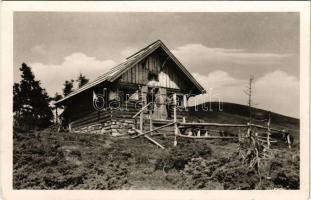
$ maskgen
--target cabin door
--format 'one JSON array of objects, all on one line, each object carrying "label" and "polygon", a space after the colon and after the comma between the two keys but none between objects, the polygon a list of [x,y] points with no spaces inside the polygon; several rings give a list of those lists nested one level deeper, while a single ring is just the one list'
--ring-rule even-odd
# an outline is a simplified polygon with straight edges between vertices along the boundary
[{"label": "cabin door", "polygon": [[150,98],[148,100],[153,102],[153,104],[151,114],[152,119],[160,119],[164,120],[167,119],[167,114],[166,97],[167,93],[166,92],[166,88],[149,88],[149,90],[148,90]]}]

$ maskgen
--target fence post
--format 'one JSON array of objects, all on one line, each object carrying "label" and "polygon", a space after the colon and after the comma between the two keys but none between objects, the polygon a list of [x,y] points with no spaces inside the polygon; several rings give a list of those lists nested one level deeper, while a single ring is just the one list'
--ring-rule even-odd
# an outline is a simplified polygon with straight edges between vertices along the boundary
[{"label": "fence post", "polygon": [[141,112],[140,115],[140,123],[139,128],[141,129],[139,129],[142,133],[143,131],[143,112]]},{"label": "fence post", "polygon": [[267,124],[267,145],[269,149],[270,147],[270,130],[271,132],[270,127],[271,118],[269,113],[269,118]]},{"label": "fence post", "polygon": [[[139,129],[142,133],[143,131],[143,112],[141,112],[140,115],[140,120]],[[144,108],[145,104],[143,90],[141,90],[142,105],[142,110]]]},{"label": "fence post", "polygon": [[177,137],[178,133],[177,120],[177,111],[176,107],[177,105],[177,97],[175,92],[173,95],[173,101],[174,105],[173,109],[174,115],[174,130],[175,134],[174,141],[174,146],[177,146]]},{"label": "fence post", "polygon": [[288,148],[291,149],[291,145],[290,134],[287,134],[287,136]]},{"label": "fence post", "polygon": [[242,138],[241,134],[240,127],[238,130],[238,140],[240,143]]},{"label": "fence post", "polygon": [[[143,94],[147,91],[145,91],[146,89],[147,88],[143,87],[141,89],[141,111],[144,108],[147,102],[144,100],[146,100],[145,98],[145,94]],[[139,117],[139,129],[142,133],[143,132],[143,128],[144,122],[143,123],[144,117],[144,112],[142,112],[144,111],[140,112]]]},{"label": "fence post", "polygon": [[250,123],[247,123],[248,127],[247,129],[247,133],[246,137],[250,137],[251,135],[251,127]]},{"label": "fence post", "polygon": [[73,122],[69,123],[68,128],[70,133],[71,131],[72,133],[72,123]]},{"label": "fence post", "polygon": [[[153,124],[152,119],[152,114],[151,109],[149,109],[149,113],[150,125],[150,130],[151,132],[153,128],[153,125],[152,122]],[[151,133],[151,135],[153,135],[152,131]]]},{"label": "fence post", "polygon": [[58,108],[57,110],[58,107],[56,105],[55,109],[56,107],[55,112],[55,116],[56,114],[55,119],[55,123],[58,124]]}]

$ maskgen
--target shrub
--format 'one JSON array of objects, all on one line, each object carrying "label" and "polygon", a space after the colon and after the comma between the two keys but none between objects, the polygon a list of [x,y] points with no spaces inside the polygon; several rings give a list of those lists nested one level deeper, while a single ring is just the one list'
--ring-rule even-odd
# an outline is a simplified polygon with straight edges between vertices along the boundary
[{"label": "shrub", "polygon": [[127,183],[128,167],[126,164],[123,164],[119,161],[110,161],[104,165],[100,163],[96,163],[94,168],[90,169],[88,173],[84,178],[83,184],[79,185],[78,188],[85,189],[121,189],[123,185]]},{"label": "shrub", "polygon": [[185,145],[180,145],[175,148],[173,148],[166,152],[160,155],[156,160],[155,169],[158,170],[163,170],[167,172],[168,171],[172,169],[180,170],[184,169],[186,164],[193,158],[197,158],[201,157],[205,158],[209,158],[211,154],[211,149],[207,146],[202,146],[194,144],[188,144],[187,146]]},{"label": "shrub", "polygon": [[213,159],[208,161],[208,160],[201,158],[193,158],[185,167],[183,171],[182,172],[182,177],[184,181],[181,183],[182,187],[186,188],[187,189],[198,189],[207,188],[207,186],[210,190],[210,184],[207,184],[212,181],[213,177],[213,174],[218,167],[221,166],[222,163],[217,160]]},{"label": "shrub", "polygon": [[244,166],[238,161],[234,161],[224,158],[208,160],[201,158],[197,158],[190,161],[182,172],[183,182],[182,187],[189,189],[254,189],[259,181],[259,177],[254,169]]},{"label": "shrub", "polygon": [[284,188],[289,189],[299,189],[300,185],[299,172],[299,162],[294,162],[291,160],[283,160],[277,159],[276,161],[272,161],[269,172],[271,177],[271,180],[276,187]]}]

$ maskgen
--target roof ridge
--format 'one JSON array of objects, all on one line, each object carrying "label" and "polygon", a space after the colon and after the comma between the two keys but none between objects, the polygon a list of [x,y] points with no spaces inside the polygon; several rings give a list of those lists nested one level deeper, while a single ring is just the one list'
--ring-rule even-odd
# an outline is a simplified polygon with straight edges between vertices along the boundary
[{"label": "roof ridge", "polygon": [[159,39],[155,41],[148,45],[142,49],[141,49],[133,54],[125,58],[127,59],[127,60],[131,58],[132,57],[136,57],[134,56],[142,52],[148,48],[152,46],[157,43],[164,43]]}]

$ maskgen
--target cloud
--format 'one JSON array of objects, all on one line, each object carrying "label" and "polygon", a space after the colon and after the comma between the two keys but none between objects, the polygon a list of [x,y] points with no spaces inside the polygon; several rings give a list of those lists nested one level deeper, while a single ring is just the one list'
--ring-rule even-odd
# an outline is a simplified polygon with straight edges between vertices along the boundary
[{"label": "cloud", "polygon": [[123,59],[124,59],[130,56],[136,52],[138,51],[138,49],[134,47],[126,47],[125,49],[120,52],[122,53],[120,53]]},{"label": "cloud", "polygon": [[[255,107],[273,111],[282,114],[294,117],[299,117],[299,81],[297,78],[279,70],[276,70],[256,79],[256,76],[253,86],[253,103],[259,103]],[[245,79],[236,79],[226,72],[218,70],[210,73],[207,76],[197,73],[192,74],[202,85],[208,92],[204,100],[210,100],[208,95],[212,96],[212,101],[218,101],[218,98],[225,102],[237,103],[247,105],[248,96],[242,91],[246,89],[249,80]],[[197,102],[202,102],[203,98],[202,96],[197,98]]]},{"label": "cloud", "polygon": [[104,73],[108,71],[112,67],[117,64],[112,60],[99,60],[94,57],[88,56],[81,52],[77,52],[65,57],[62,63],[58,64],[32,63],[28,64],[30,65],[36,77],[36,79],[41,81],[42,85],[47,91],[51,96],[55,94],[55,92],[62,93],[63,84],[65,80],[76,79],[80,73],[84,74],[88,78],[91,80]]},{"label": "cloud", "polygon": [[269,73],[255,81],[254,86],[254,99],[260,104],[257,106],[262,107],[263,105],[266,109],[279,112],[279,113],[295,117],[299,117],[299,96],[300,92],[299,81],[296,77],[289,75],[282,71],[279,70]]},{"label": "cloud", "polygon": [[263,60],[261,59],[266,59],[271,62],[274,62],[280,59],[292,56],[292,54],[286,54],[264,53],[258,53],[248,52],[244,49],[234,49],[214,48],[210,48],[205,46],[201,44],[186,44],[188,45],[181,46],[172,51],[177,55],[181,57],[188,57],[205,58],[211,61],[228,61],[242,63],[248,63],[258,61],[258,59]]},{"label": "cloud", "polygon": [[217,90],[221,88],[222,89],[225,87],[231,87],[235,85],[247,84],[246,83],[246,81],[236,79],[232,77],[226,72],[218,70],[217,70],[210,73],[206,76],[203,75],[198,73],[193,73],[194,77],[206,88],[210,90],[211,89],[215,89]]},{"label": "cloud", "polygon": [[252,74],[256,76],[261,76],[268,72],[274,71],[280,69],[288,73],[292,73],[298,76],[299,68],[299,63],[295,61],[297,61],[297,55],[291,54],[264,53],[258,52],[250,52],[244,49],[234,49],[216,48],[212,48],[205,46],[201,44],[186,44],[186,45],[178,47],[172,50],[172,51],[177,58],[188,67],[191,71],[200,73],[207,74],[213,71],[218,70],[225,71],[235,77],[241,78],[245,78]]},{"label": "cloud", "polygon": [[[234,103],[245,104],[247,100],[247,99],[243,91],[247,85],[247,81],[246,80],[242,80],[236,79],[231,76],[226,72],[218,70],[217,70],[210,73],[206,76],[198,73],[192,73],[192,74],[197,81],[204,87],[207,92],[207,94],[203,96],[197,97],[196,96],[196,101],[200,103],[204,102],[205,101],[221,101]],[[194,103],[194,99],[193,102],[190,103]]]}]

